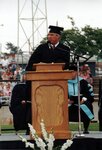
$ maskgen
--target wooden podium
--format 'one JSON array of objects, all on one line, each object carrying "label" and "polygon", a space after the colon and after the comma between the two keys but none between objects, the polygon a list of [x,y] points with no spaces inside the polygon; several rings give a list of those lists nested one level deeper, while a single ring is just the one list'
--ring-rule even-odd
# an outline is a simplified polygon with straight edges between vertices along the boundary
[{"label": "wooden podium", "polygon": [[40,63],[38,64],[34,64],[34,69],[35,67],[36,71],[28,71],[26,74],[26,80],[30,80],[31,82],[31,86],[32,106],[32,124],[38,135],[40,136],[42,135],[40,125],[41,120],[43,119],[48,133],[50,133],[52,128],[54,135],[55,139],[64,139],[71,138],[71,133],[69,127],[68,108],[68,89],[67,82],[69,81],[67,80],[72,78],[72,72],[74,71],[65,71],[63,70],[64,64],[62,63],[52,63],[44,64]]}]

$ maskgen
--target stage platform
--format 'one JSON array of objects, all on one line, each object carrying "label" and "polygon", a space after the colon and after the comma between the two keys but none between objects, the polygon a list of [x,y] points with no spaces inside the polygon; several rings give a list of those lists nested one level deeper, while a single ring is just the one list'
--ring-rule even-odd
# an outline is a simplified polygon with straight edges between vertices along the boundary
[{"label": "stage platform", "polygon": [[[88,134],[80,134],[77,132],[72,132],[73,136],[73,142],[72,146],[67,150],[92,150],[90,149],[95,150],[102,150],[102,132],[94,132],[96,131],[92,132],[92,131]],[[0,150],[19,150],[17,149],[22,150],[32,150],[29,148],[25,148],[25,145],[18,136],[14,133],[10,134],[11,133],[7,134],[4,134],[0,135]],[[66,140],[56,140],[55,143],[55,148],[58,145],[62,145],[65,141]],[[19,135],[21,135],[29,141],[34,142],[30,140],[30,136],[29,135],[25,135],[23,132],[22,134]],[[36,149],[38,149],[37,147]]]}]

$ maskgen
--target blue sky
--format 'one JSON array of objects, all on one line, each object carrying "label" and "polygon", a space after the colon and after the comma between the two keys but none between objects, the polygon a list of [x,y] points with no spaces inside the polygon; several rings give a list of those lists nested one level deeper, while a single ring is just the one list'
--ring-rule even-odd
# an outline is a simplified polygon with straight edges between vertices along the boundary
[{"label": "blue sky", "polygon": [[[47,9],[48,25],[56,25],[56,23],[57,21],[59,26],[63,26],[66,29],[70,28],[71,26],[70,22],[67,17],[68,16],[74,17],[73,18],[77,27],[84,27],[85,25],[89,25],[92,27],[97,27],[102,28],[102,7],[101,9],[102,4],[102,0],[46,0],[47,4]],[[4,26],[0,26],[0,45],[2,45],[2,50],[4,50],[6,46],[4,45],[8,42],[10,42],[16,45],[17,45],[17,8],[18,0],[1,0],[0,3],[0,25],[3,24],[4,24]],[[23,14],[25,17],[29,17],[31,10],[30,0],[20,0],[20,8],[22,7],[24,2],[26,1],[27,4],[26,5],[25,9],[23,10]],[[42,9],[45,2],[45,0],[40,0]],[[22,39],[21,37],[20,42],[25,42],[25,40],[22,34]],[[27,22],[24,23],[27,25]],[[37,1],[39,0],[35,0],[35,2]]]}]

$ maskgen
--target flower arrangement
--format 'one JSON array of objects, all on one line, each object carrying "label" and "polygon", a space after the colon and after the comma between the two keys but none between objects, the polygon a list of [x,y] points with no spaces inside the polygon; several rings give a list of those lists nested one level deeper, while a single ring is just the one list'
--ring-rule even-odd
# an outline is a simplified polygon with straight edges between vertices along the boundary
[{"label": "flower arrangement", "polygon": [[[41,131],[43,136],[43,140],[37,135],[36,131],[31,124],[28,124],[31,134],[32,138],[34,139],[36,144],[39,149],[40,147],[40,150],[54,150],[54,143],[55,139],[52,130],[51,133],[48,133],[46,130],[45,125],[43,120],[42,119],[40,124],[41,126]],[[25,138],[18,134],[18,135],[21,139],[23,143],[24,141],[26,149],[28,147],[30,147],[31,149],[35,149],[35,145],[32,143],[27,141],[26,138]],[[65,150],[72,145],[73,141],[71,140],[66,140],[66,142],[58,149],[61,150]]]}]

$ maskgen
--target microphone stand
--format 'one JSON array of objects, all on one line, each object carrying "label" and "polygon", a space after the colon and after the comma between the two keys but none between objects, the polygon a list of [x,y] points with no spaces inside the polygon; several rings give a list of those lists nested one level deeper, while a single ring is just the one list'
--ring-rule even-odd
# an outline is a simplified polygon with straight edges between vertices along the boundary
[{"label": "microphone stand", "polygon": [[[75,58],[77,60],[77,81],[78,81],[78,134],[76,135],[76,137],[83,137],[85,135],[81,133],[82,130],[81,130],[81,112],[80,112],[80,105],[82,104],[80,103],[80,81],[79,80],[80,73],[79,73],[79,64],[81,63],[79,62],[79,57],[83,58],[84,59],[86,60],[82,64],[85,64],[93,56],[90,56],[89,58],[87,58],[74,53],[72,51],[71,54],[75,56]],[[75,63],[75,62],[72,62]],[[74,60],[74,61],[76,61]]]},{"label": "microphone stand", "polygon": [[80,87],[79,74],[79,56],[77,54],[77,74],[78,88],[78,130],[79,132],[76,136],[80,137],[78,136],[83,136],[85,135],[81,133],[81,119],[80,106]]},{"label": "microphone stand", "polygon": [[[85,64],[92,56],[88,57],[90,58],[83,57],[85,56],[81,56],[71,51],[70,50],[70,55],[71,53],[74,57],[75,55],[74,60],[72,63],[72,64],[75,63],[75,57],[77,60],[77,74],[78,88],[78,126],[79,134],[75,136],[79,136],[77,137],[81,136],[80,137],[85,135],[83,134],[81,134],[81,119],[80,106],[80,87],[79,74],[79,57],[83,58],[84,59],[86,60],[81,64]],[[67,45],[69,44],[64,44],[69,47],[71,47],[69,45],[71,44]]]}]

